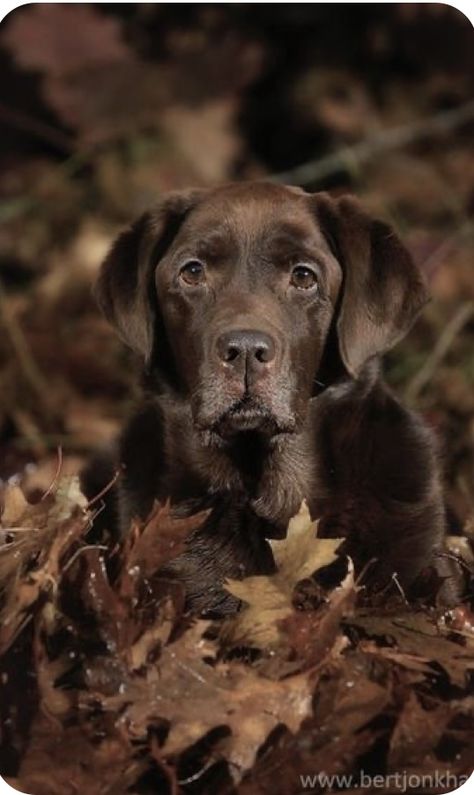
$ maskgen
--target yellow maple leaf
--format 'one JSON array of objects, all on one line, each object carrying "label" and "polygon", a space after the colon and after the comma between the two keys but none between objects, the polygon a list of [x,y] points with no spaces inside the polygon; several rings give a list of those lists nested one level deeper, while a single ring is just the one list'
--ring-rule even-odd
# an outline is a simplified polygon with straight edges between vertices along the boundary
[{"label": "yellow maple leaf", "polygon": [[307,504],[303,502],[298,514],[290,520],[286,539],[271,542],[277,570],[273,575],[252,576],[242,580],[228,579],[224,585],[229,592],[247,604],[237,616],[224,623],[221,637],[224,643],[248,645],[264,648],[278,643],[280,636],[278,622],[293,613],[292,596],[295,585],[321,568],[328,565],[336,559],[336,551],[343,539],[326,539],[317,537],[317,523],[311,520]]}]

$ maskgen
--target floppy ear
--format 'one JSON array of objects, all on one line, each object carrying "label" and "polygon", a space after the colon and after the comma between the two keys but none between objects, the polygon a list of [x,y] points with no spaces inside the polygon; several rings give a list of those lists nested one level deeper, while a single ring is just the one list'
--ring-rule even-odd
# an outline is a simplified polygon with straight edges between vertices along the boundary
[{"label": "floppy ear", "polygon": [[188,212],[198,203],[205,191],[200,189],[168,193],[154,209],[144,214],[117,238],[103,263],[94,290],[95,297],[105,316],[115,326],[123,340],[133,349],[149,360],[153,349],[154,335],[158,311],[153,278],[155,268],[174,238]]},{"label": "floppy ear", "polygon": [[341,358],[348,372],[356,377],[367,360],[375,355],[384,353],[406,334],[428,298],[427,290],[421,274],[404,245],[391,227],[383,221],[373,219],[362,209],[357,200],[347,197],[336,200],[324,193],[314,195],[317,215],[322,229],[343,269],[343,289],[337,326],[337,333]]}]

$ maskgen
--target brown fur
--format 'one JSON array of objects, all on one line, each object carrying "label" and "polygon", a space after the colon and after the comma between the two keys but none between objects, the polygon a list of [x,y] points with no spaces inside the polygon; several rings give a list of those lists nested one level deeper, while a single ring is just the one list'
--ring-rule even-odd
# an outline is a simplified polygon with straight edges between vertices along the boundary
[{"label": "brown fur", "polygon": [[[431,434],[416,415],[402,407],[381,381],[378,358],[408,331],[427,297],[420,274],[392,228],[368,216],[353,198],[333,199],[326,194],[309,195],[298,189],[256,182],[168,195],[118,238],[104,264],[97,287],[98,302],[126,342],[145,360],[145,398],[122,434],[119,457],[125,468],[119,495],[120,526],[126,533],[134,516],[147,516],[155,499],[171,498],[176,513],[188,514],[206,507],[212,508],[209,520],[190,540],[188,551],[174,562],[171,570],[185,582],[190,606],[197,611],[224,612],[235,608],[235,602],[222,588],[223,578],[273,571],[273,560],[267,538],[283,536],[289,520],[305,498],[326,535],[346,535],[346,549],[359,567],[375,556],[374,580],[383,584],[395,573],[407,589],[421,570],[431,563],[444,535],[444,516],[435,450]],[[310,264],[317,276],[318,287],[307,289],[290,285],[290,273],[298,263]],[[184,263],[196,259],[205,265],[205,282],[190,286],[179,273]]]}]

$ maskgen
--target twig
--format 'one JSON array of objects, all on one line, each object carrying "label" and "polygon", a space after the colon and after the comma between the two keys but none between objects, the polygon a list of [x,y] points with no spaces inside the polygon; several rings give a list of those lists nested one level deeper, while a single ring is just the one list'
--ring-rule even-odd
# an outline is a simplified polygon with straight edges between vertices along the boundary
[{"label": "twig", "polygon": [[458,555],[452,552],[448,551],[440,552],[436,555],[436,558],[444,558],[452,561],[456,563],[459,567],[463,569],[470,574],[473,574],[473,566],[469,564],[469,562],[464,559],[461,554]]},{"label": "twig", "polygon": [[88,544],[77,549],[71,557],[66,563],[62,569],[62,576],[68,570],[82,553],[91,549],[96,550],[107,551],[108,549],[107,545],[92,544]]},{"label": "twig", "polygon": [[121,474],[120,470],[116,470],[112,478],[102,490],[89,501],[87,507],[88,509],[94,504],[103,496],[114,486]]},{"label": "twig", "polygon": [[272,181],[295,184],[303,186],[325,178],[343,169],[353,170],[379,155],[392,150],[399,149],[428,137],[435,137],[453,130],[474,119],[474,100],[452,110],[439,113],[429,118],[385,130],[351,146],[347,146],[321,158],[311,160],[285,172],[281,172],[271,177]]},{"label": "twig", "polygon": [[414,401],[418,396],[427,383],[431,380],[433,374],[449,350],[455,339],[462,329],[469,321],[474,314],[474,302],[470,300],[463,303],[440,335],[431,353],[421,368],[409,383],[405,391],[405,396],[408,401]]},{"label": "twig", "polygon": [[211,766],[216,762],[212,757],[202,768],[195,773],[183,779],[178,779],[178,783],[180,786],[187,785],[196,781],[201,778],[203,774],[209,770]]},{"label": "twig", "polygon": [[408,601],[404,591],[399,581],[397,572],[393,572],[392,575],[392,580],[396,586],[397,589],[402,597],[403,600],[406,605],[409,605],[409,601]]},{"label": "twig", "polygon": [[15,128],[21,130],[41,139],[54,146],[69,153],[73,149],[74,143],[73,139],[45,122],[41,121],[22,111],[9,107],[0,101],[0,119]]},{"label": "twig", "polygon": [[[365,576],[367,572],[373,564],[377,563],[377,558],[373,557],[365,563],[363,568],[356,579],[355,585],[359,587],[359,583],[362,583]],[[365,587],[364,585],[360,585],[361,588]]]},{"label": "twig", "polygon": [[47,490],[46,490],[41,498],[41,501],[45,500],[49,496],[53,490],[59,478],[61,471],[63,462],[63,458],[62,447],[59,445],[57,449],[58,458],[58,462],[55,474],[52,481]]}]

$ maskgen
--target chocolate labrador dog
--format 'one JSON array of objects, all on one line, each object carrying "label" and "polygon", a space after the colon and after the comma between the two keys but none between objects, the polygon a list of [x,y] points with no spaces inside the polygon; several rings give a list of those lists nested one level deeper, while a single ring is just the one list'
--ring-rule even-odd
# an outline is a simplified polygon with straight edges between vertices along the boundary
[{"label": "chocolate labrador dog", "polygon": [[189,539],[188,548],[169,568],[185,584],[190,608],[200,612],[222,613],[235,608],[235,600],[221,588],[224,578],[271,572],[274,564],[268,538],[284,536],[289,521],[305,498],[313,518],[320,517],[319,534],[346,537],[344,551],[353,557],[357,569],[373,558],[372,579],[379,586],[390,581],[394,573],[407,593],[416,577],[433,562],[442,541],[445,521],[435,448],[431,434],[418,416],[404,408],[380,379],[380,356],[405,335],[428,297],[420,273],[391,226],[370,217],[353,198],[334,199],[324,193],[308,194],[301,190],[260,181],[171,193],[120,236],[104,262],[96,289],[99,305],[127,344],[141,356],[145,365],[145,397],[120,439],[120,452],[123,474],[118,492],[121,533],[126,533],[134,517],[146,518],[156,500],[170,499],[176,513],[184,516],[210,507],[208,521]]}]

